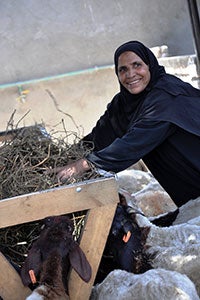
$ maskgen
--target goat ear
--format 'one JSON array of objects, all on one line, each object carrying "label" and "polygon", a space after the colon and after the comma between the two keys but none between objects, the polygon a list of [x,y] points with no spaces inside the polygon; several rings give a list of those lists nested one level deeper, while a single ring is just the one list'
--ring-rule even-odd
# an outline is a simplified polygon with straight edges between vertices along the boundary
[{"label": "goat ear", "polygon": [[84,253],[77,243],[70,252],[69,255],[70,264],[78,274],[85,282],[90,282],[88,281],[92,278],[91,277],[92,272],[91,267]]},{"label": "goat ear", "polygon": [[29,271],[32,270],[33,270],[35,277],[38,275],[42,265],[41,254],[40,249],[36,248],[37,247],[32,247],[29,252],[27,257],[21,270],[21,278],[24,285],[27,286],[32,283],[33,283],[31,279]]}]

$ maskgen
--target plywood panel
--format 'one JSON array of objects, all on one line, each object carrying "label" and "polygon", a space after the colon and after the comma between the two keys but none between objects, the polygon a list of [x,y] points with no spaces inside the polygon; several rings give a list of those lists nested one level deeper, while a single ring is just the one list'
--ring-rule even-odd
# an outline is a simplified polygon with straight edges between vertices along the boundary
[{"label": "plywood panel", "polygon": [[[80,246],[86,254],[92,267],[92,277],[89,283],[83,282],[73,269],[70,277],[69,284],[70,299],[77,300],[88,300],[90,295],[91,291],[96,275],[104,249],[115,212],[116,208],[116,204],[107,205],[102,207],[95,208],[90,210],[83,237],[82,237]],[[115,195],[112,196],[117,200]]]},{"label": "plywood panel", "polygon": [[113,193],[116,193],[116,183],[113,177],[106,179],[102,179],[87,181],[82,183],[65,186],[40,192],[33,193],[3,200],[0,201],[0,228],[28,222],[41,219],[51,215],[59,215],[79,211],[91,209],[91,208],[103,206],[108,204],[115,203],[116,199],[113,199]]},{"label": "plywood panel", "polygon": [[31,291],[28,287],[24,287],[21,280],[20,276],[8,261],[3,255],[0,251],[0,267],[1,265],[0,272],[0,295],[3,299],[4,300],[24,300],[31,292]]}]

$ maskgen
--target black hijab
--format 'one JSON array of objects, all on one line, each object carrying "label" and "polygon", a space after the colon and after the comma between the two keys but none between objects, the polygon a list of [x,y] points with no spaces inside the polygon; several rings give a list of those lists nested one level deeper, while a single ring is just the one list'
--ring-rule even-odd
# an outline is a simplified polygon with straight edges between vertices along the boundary
[{"label": "black hijab", "polygon": [[130,41],[117,48],[114,55],[115,72],[118,77],[118,62],[119,56],[123,53],[127,51],[131,51],[138,55],[144,62],[145,64],[149,66],[149,70],[151,75],[150,81],[148,85],[145,90],[138,94],[131,94],[119,81],[120,87],[120,93],[117,95],[119,100],[119,104],[121,112],[121,118],[123,115],[125,121],[129,123],[133,116],[133,114],[137,113],[138,108],[142,105],[142,103],[152,86],[154,85],[161,74],[166,73],[163,67],[159,65],[157,60],[152,51],[146,47],[141,43],[137,41]]},{"label": "black hijab", "polygon": [[[159,65],[157,60],[155,56],[151,50],[145,46],[140,42],[136,41],[130,41],[126,43],[117,48],[114,55],[115,71],[115,72],[118,77],[118,62],[119,56],[123,53],[127,51],[131,51],[138,55],[143,61],[145,64],[149,66],[149,70],[151,75],[151,78],[148,86],[148,90],[150,88],[165,71],[163,67]],[[123,87],[120,83],[120,87],[122,91]]]},{"label": "black hijab", "polygon": [[[118,59],[121,54],[127,51],[132,51],[137,55],[148,65],[151,76],[150,81],[145,90],[138,94],[132,94],[122,86],[120,82],[120,92],[118,96],[121,100],[126,108],[126,112],[129,116],[130,121],[142,106],[149,112],[148,118],[149,117],[157,121],[168,121],[177,125],[190,132],[200,135],[200,90],[172,75],[166,73],[164,67],[159,65],[158,61],[152,51],[147,47],[138,41],[129,41],[117,48],[114,55],[115,71],[118,77]],[[144,112],[143,108],[142,112]]]},{"label": "black hijab", "polygon": [[191,85],[172,75],[166,73],[164,67],[159,65],[158,61],[152,51],[140,42],[136,41],[130,41],[117,48],[114,55],[115,71],[117,75],[119,57],[123,52],[130,51],[134,52],[137,55],[148,65],[151,76],[148,86],[140,94],[132,94],[122,86],[120,82],[120,92],[114,96],[113,100],[108,104],[107,109],[102,117],[100,118],[90,134],[85,137],[84,140],[93,141],[95,146],[95,150],[99,150],[104,148],[111,144],[117,137],[122,137],[129,129],[136,122],[141,118],[150,120],[151,121],[165,121],[173,123],[187,131],[200,136],[200,90],[196,89]]}]

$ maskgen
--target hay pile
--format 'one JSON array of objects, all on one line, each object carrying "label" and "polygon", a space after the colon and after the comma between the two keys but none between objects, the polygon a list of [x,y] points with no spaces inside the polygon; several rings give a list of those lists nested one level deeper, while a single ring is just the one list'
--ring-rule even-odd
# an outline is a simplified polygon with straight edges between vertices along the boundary
[{"label": "hay pile", "polygon": [[[74,139],[74,144],[70,145],[65,141],[65,138],[54,138],[48,134],[43,126],[39,125],[29,127],[25,127],[16,131],[12,131],[14,138],[11,140],[6,140],[0,148],[0,199],[1,199],[43,190],[55,187],[59,184],[58,183],[55,175],[51,176],[45,173],[46,170],[60,166],[66,165],[68,163],[84,156],[88,150],[81,145],[76,143],[78,138]],[[84,178],[76,178],[75,182],[81,181],[89,178],[95,173],[87,173]],[[72,181],[67,182],[72,184]]]},{"label": "hay pile", "polygon": [[[12,126],[7,130],[5,140],[0,147],[0,199],[3,199],[56,187],[59,185],[55,174],[49,175],[44,172],[49,169],[65,165],[70,162],[82,157],[90,151],[80,141],[80,137],[74,133],[70,132],[66,132],[59,137],[58,132],[47,133],[43,124],[19,128],[13,127],[13,122],[9,122]],[[7,228],[0,229],[0,249],[5,256],[14,264],[20,267],[24,261],[28,250],[32,243],[38,236],[41,230],[41,221],[38,221],[14,226]],[[93,170],[86,173],[83,177],[69,180],[65,184],[78,182],[89,179],[99,177]],[[84,212],[80,212],[73,216],[77,231],[80,231],[79,226],[83,226],[84,220]],[[73,143],[69,144],[68,139],[73,136]]]}]

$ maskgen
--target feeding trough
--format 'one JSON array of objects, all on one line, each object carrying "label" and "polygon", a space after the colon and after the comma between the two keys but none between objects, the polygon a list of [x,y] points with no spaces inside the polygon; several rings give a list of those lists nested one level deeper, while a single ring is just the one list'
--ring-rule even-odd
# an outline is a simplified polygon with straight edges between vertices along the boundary
[{"label": "feeding trough", "polygon": [[[117,205],[119,201],[117,186],[114,176],[110,178],[102,178],[86,180],[78,183],[69,184],[44,190],[3,199],[0,202],[0,229],[9,228],[13,226],[20,225],[41,220],[49,216],[57,216],[65,214],[70,214],[85,211],[85,223],[82,229],[80,239],[80,246],[84,252],[92,268],[92,276],[90,281],[86,283],[81,279],[74,270],[71,271],[69,279],[69,289],[70,299],[89,299],[90,294],[107,239]],[[23,286],[20,276],[11,263],[10,263],[2,252],[0,258],[1,273],[0,278],[0,295],[3,300],[24,300],[32,291],[28,288]],[[12,134],[1,134],[1,142],[8,139],[12,139]]]},{"label": "feeding trough", "polygon": [[[69,281],[69,291],[71,299],[89,299],[90,294],[102,255],[109,231],[115,212],[117,204],[119,200],[117,190],[116,183],[114,178],[109,178],[86,181],[78,184],[74,184],[44,191],[1,200],[0,203],[0,228],[21,224],[42,219],[51,215],[58,215],[87,210],[86,223],[83,229],[80,245],[86,255],[88,260],[92,267],[92,277],[89,283],[83,282],[77,274],[72,270]],[[23,300],[31,291],[22,286],[21,279],[13,267],[7,262],[1,253],[0,260],[1,267],[0,290],[0,295],[5,300]]]}]

